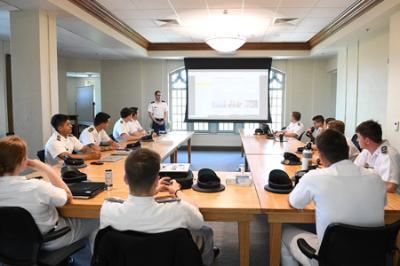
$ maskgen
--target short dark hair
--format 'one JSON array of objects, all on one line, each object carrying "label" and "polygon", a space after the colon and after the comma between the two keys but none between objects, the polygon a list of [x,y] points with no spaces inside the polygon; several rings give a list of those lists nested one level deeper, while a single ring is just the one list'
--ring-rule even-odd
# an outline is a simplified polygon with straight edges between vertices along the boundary
[{"label": "short dark hair", "polygon": [[161,91],[160,90],[156,90],[154,93],[154,95],[157,95],[157,93],[161,93]]},{"label": "short dark hair", "polygon": [[298,122],[301,118],[301,113],[297,111],[293,111],[292,114],[292,115]]},{"label": "short dark hair", "polygon": [[313,117],[312,120],[313,121],[320,123],[321,123],[323,124],[325,120],[323,116],[321,115],[317,115]]},{"label": "short dark hair", "polygon": [[332,120],[334,121],[330,121],[327,123],[327,127],[328,125],[329,129],[333,129],[338,131],[343,134],[345,133],[345,123],[343,121],[337,120]]},{"label": "short dark hair", "polygon": [[107,123],[111,116],[108,114],[104,112],[99,112],[95,117],[94,121],[94,125],[97,126],[103,123]]},{"label": "short dark hair", "polygon": [[370,139],[374,142],[377,143],[381,143],[382,141],[382,130],[381,126],[378,122],[371,120],[367,120],[358,125],[356,129],[356,133],[358,133],[362,136]]},{"label": "short dark hair", "polygon": [[337,120],[334,118],[330,117],[325,119],[325,123],[327,124],[332,121]]},{"label": "short dark hair", "polygon": [[138,107],[130,107],[130,109],[131,109],[133,113],[131,114],[136,115],[138,111]]},{"label": "short dark hair", "polygon": [[68,116],[64,114],[56,114],[52,116],[51,120],[51,124],[53,128],[57,131],[58,131],[58,127],[62,126],[64,123],[68,121]]},{"label": "short dark hair", "polygon": [[125,162],[125,172],[130,189],[133,192],[139,193],[142,192],[149,192],[155,180],[159,174],[161,159],[159,154],[149,149],[141,148],[136,151],[131,153],[127,158]]},{"label": "short dark hair", "polygon": [[128,116],[133,114],[132,110],[130,108],[126,107],[122,108],[120,112],[120,116],[121,118],[125,118],[128,117]]},{"label": "short dark hair", "polygon": [[319,152],[324,155],[325,158],[332,164],[349,158],[349,147],[346,139],[343,134],[336,130],[331,129],[327,129],[318,136],[316,140],[316,144]]}]

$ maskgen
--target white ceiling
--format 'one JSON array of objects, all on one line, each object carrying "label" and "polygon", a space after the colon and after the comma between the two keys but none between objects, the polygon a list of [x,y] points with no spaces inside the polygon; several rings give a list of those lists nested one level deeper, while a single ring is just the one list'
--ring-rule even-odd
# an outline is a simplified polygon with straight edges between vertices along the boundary
[{"label": "white ceiling", "polygon": [[[97,0],[116,16],[140,34],[151,42],[164,42],[168,43],[181,42],[203,42],[206,38],[218,35],[240,35],[245,37],[251,42],[306,42],[356,0]],[[295,25],[286,25],[278,26],[272,25],[275,18],[289,17],[300,18]],[[157,19],[177,19],[181,25],[159,27],[156,22]],[[223,16],[224,9],[229,13]]]}]

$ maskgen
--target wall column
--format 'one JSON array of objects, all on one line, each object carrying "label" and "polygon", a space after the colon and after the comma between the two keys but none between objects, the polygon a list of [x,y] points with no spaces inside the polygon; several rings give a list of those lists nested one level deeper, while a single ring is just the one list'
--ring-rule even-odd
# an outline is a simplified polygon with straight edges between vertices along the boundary
[{"label": "wall column", "polygon": [[13,96],[13,105],[15,134],[19,135],[27,141],[29,148],[29,155],[34,158],[37,151],[43,148],[52,131],[50,123],[51,116],[58,112],[58,82],[57,59],[56,19],[55,15],[42,10],[28,10],[24,11],[14,11],[10,13],[11,27],[11,49]]}]

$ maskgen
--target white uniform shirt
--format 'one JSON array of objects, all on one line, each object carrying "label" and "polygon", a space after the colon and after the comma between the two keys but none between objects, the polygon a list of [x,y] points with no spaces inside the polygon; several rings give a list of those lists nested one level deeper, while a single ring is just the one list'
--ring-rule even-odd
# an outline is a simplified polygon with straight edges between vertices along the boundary
[{"label": "white uniform shirt", "polygon": [[322,127],[318,128],[315,128],[315,129],[312,134],[312,135],[314,138],[315,139],[322,133],[323,129]]},{"label": "white uniform shirt", "polygon": [[59,162],[59,160],[58,155],[59,155],[65,152],[71,153],[74,151],[80,151],[84,146],[76,137],[72,135],[68,135],[66,138],[57,132],[54,132],[47,142],[45,146],[45,154],[47,163],[51,164],[55,164]]},{"label": "white uniform shirt", "polygon": [[120,119],[116,121],[113,130],[113,135],[115,140],[119,142],[124,141],[124,139],[120,136],[123,134],[128,134],[129,136],[129,126],[127,122],[125,122],[121,117]]},{"label": "white uniform shirt", "polygon": [[33,217],[40,230],[43,234],[48,232],[54,228],[59,218],[56,207],[63,206],[67,200],[67,194],[63,189],[56,187],[47,182],[35,179],[28,180],[23,176],[2,176],[0,179],[0,206],[4,207],[9,206],[14,206],[21,207],[27,210]]},{"label": "white uniform shirt", "polygon": [[302,122],[298,121],[296,122],[292,122],[286,127],[285,131],[289,133],[294,133],[299,137],[304,131],[304,126]]},{"label": "white uniform shirt", "polygon": [[343,160],[327,168],[311,171],[303,176],[298,184],[290,194],[289,199],[291,206],[298,209],[302,209],[308,204],[313,201],[316,207],[315,215],[316,219],[317,234],[320,244],[328,224],[336,222],[360,226],[380,226],[384,224],[384,207],[386,204],[386,190],[383,182],[379,176],[367,170],[357,166],[349,160]]},{"label": "white uniform shirt", "polygon": [[150,112],[155,118],[160,119],[164,119],[164,113],[167,112],[168,112],[168,105],[165,101],[157,102],[154,101],[150,103],[148,107],[148,112]]},{"label": "white uniform shirt", "polygon": [[105,131],[106,130],[102,130],[99,132],[97,131],[94,125],[91,126],[83,130],[81,134],[79,139],[82,144],[86,145],[93,144],[99,147],[102,142],[107,142],[111,141],[111,139]]},{"label": "white uniform shirt", "polygon": [[354,161],[360,153],[360,151],[358,149],[351,140],[351,139],[346,138],[349,148],[349,160]]},{"label": "white uniform shirt", "polygon": [[137,197],[129,195],[127,200],[123,204],[106,201],[103,203],[100,214],[100,228],[111,226],[118,230],[131,230],[148,233],[158,233],[173,230],[178,228],[199,229],[203,226],[204,221],[202,215],[197,208],[184,201],[169,203],[164,203],[160,204],[155,201],[153,197]]},{"label": "white uniform shirt", "polygon": [[367,168],[371,168],[376,173],[386,182],[390,182],[399,185],[400,183],[400,155],[396,149],[390,146],[389,141],[384,141],[375,151],[372,155],[367,149],[363,149],[362,151],[356,159],[354,163],[359,166]]},{"label": "white uniform shirt", "polygon": [[139,131],[142,131],[143,129],[138,120],[132,120],[134,121],[130,121],[128,122],[129,128],[129,134],[132,134]]}]

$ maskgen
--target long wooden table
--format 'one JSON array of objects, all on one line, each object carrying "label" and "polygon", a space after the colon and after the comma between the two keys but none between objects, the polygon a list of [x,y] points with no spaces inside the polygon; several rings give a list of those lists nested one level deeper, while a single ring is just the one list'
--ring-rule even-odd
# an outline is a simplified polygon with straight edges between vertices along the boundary
[{"label": "long wooden table", "polygon": [[[273,142],[273,140],[265,140],[257,136],[249,137],[242,137],[243,147],[251,147],[255,150],[261,151],[266,150],[266,152],[261,154],[246,154],[246,158],[250,167],[253,178],[260,203],[261,211],[267,215],[267,221],[269,225],[269,266],[280,266],[280,260],[282,224],[289,223],[315,223],[315,209],[314,204],[310,204],[301,210],[292,208],[289,204],[287,194],[277,194],[265,191],[264,188],[268,181],[269,172],[274,169],[281,169],[288,173],[289,176],[294,176],[295,172],[300,170],[300,166],[288,166],[281,164],[283,158],[282,154],[286,151],[294,151],[300,146],[305,145],[297,140],[293,139],[288,142],[289,146],[284,144],[280,152],[274,143],[268,143],[269,141]],[[400,219],[400,195],[393,193],[388,193],[388,202],[385,211],[385,223],[391,223]],[[273,147],[273,152],[269,153],[265,147]],[[255,148],[258,142],[259,148]]]},{"label": "long wooden table", "polygon": [[[191,189],[184,190],[184,193],[190,196],[197,202],[198,206],[206,221],[233,222],[238,222],[238,235],[240,247],[240,265],[245,266],[249,265],[249,237],[250,223],[254,215],[261,213],[259,201],[256,190],[254,185],[245,187],[234,185],[227,185],[224,191],[216,193],[203,193],[197,192]],[[60,214],[65,217],[98,218],[101,206],[105,198],[110,197],[128,198],[128,187],[124,182],[124,166],[125,158],[115,162],[105,162],[102,166],[90,165],[91,160],[87,162],[88,167],[80,169],[80,171],[86,173],[91,181],[97,181],[104,182],[104,171],[107,169],[112,169],[113,177],[113,186],[112,190],[102,192],[90,200],[74,199],[71,203],[59,208]],[[188,155],[190,152],[190,139],[194,132],[172,132],[168,134],[160,137],[153,142],[146,142],[142,143],[142,147],[148,148],[158,152],[163,160],[171,156],[171,161],[176,162],[177,158],[176,154],[178,149],[184,142],[188,141]],[[217,174],[221,179],[224,185],[226,177],[238,174],[236,173],[217,172]],[[103,152],[102,157],[110,155],[113,151]],[[62,165],[56,165],[55,170],[60,171]],[[198,173],[194,173],[196,177]],[[188,159],[190,162],[190,155]]]}]

